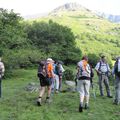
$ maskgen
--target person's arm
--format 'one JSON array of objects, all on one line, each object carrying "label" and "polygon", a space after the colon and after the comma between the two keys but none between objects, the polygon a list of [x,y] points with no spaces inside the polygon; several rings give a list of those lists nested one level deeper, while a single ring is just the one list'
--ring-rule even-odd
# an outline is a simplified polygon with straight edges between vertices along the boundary
[{"label": "person's arm", "polygon": [[108,68],[108,72],[111,72],[111,70],[109,66],[109,64],[107,64]]},{"label": "person's arm", "polygon": [[62,65],[61,64],[61,69],[62,73],[65,71]]},{"label": "person's arm", "polygon": [[116,65],[115,63],[114,66],[112,70],[112,74],[114,77],[115,73],[115,70],[117,66]]},{"label": "person's arm", "polygon": [[100,66],[100,62],[99,61],[95,67],[95,70],[97,73],[98,76],[100,73],[100,69],[99,71]]},{"label": "person's arm", "polygon": [[100,64],[99,61],[95,67],[95,69],[98,73]]}]

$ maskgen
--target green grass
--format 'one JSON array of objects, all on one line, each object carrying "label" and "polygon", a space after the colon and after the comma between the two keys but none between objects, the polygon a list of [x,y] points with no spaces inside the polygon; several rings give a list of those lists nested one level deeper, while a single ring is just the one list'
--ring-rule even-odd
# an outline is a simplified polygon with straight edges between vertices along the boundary
[{"label": "green grass", "polygon": [[[70,93],[70,92],[55,94],[52,98],[53,102],[49,105],[44,103],[45,98],[43,98],[43,105],[39,108],[36,104],[36,98],[38,97],[38,93],[37,92],[31,93],[27,91],[24,90],[25,86],[26,86],[31,82],[35,82],[36,84],[40,84],[36,76],[36,74],[37,70],[25,70],[21,69],[23,70],[18,70],[14,71],[14,75],[13,77],[9,79],[5,79],[2,84],[3,88],[3,96],[0,100],[0,120],[119,120],[120,118],[120,106],[116,106],[112,104],[112,99],[106,97],[101,98],[99,95],[98,87],[96,83],[97,78],[95,77],[94,81],[95,81],[95,89],[97,96],[96,100],[92,95],[92,89],[91,92],[90,105],[90,109],[88,110],[84,110],[83,114],[78,112],[79,98],[79,94],[77,93]],[[64,88],[66,87],[64,84]],[[111,89],[113,89],[112,87],[111,85]]]}]

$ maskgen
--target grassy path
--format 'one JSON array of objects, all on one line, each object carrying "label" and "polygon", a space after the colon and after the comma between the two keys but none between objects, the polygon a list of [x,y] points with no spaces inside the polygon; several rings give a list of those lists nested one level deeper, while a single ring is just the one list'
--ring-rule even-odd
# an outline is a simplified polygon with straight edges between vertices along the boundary
[{"label": "grassy path", "polygon": [[90,103],[90,109],[88,110],[84,110],[83,114],[78,112],[79,98],[79,94],[77,93],[71,93],[69,92],[56,94],[52,97],[53,101],[50,105],[46,104],[43,101],[43,105],[40,107],[36,106],[36,99],[38,95],[38,93],[37,92],[31,93],[27,91],[24,90],[25,86],[27,86],[28,83],[33,82],[39,84],[39,82],[37,79],[36,74],[36,70],[16,70],[15,72],[14,70],[14,75],[12,78],[4,80],[2,86],[3,84],[3,96],[1,100],[0,98],[0,120],[120,120],[120,105],[118,106],[113,105],[112,102],[113,99],[107,98],[106,96],[102,98],[99,95],[98,88],[97,91],[97,96],[96,100],[94,99],[92,95],[91,94]]}]

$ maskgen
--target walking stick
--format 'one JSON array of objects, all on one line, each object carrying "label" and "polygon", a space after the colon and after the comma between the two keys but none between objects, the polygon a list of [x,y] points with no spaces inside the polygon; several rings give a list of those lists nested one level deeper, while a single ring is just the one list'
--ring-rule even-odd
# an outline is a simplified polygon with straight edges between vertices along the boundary
[{"label": "walking stick", "polygon": [[96,98],[96,94],[93,84],[92,79],[91,77],[91,81],[90,79],[91,83],[90,81],[92,90],[92,94],[94,98],[95,100]]}]

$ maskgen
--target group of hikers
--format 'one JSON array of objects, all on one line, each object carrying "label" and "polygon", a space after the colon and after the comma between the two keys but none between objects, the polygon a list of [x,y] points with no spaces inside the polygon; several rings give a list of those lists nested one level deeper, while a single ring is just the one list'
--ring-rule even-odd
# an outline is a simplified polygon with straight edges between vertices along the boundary
[{"label": "group of hikers", "polygon": [[[64,71],[65,71],[61,63],[55,61],[50,58],[46,59],[48,60],[40,61],[40,62],[38,70],[38,75],[40,82],[41,90],[40,88],[39,96],[37,100],[37,104],[40,106],[42,102],[42,98],[45,92],[45,88],[47,85],[47,93],[46,102],[49,102],[52,91],[56,90],[55,91],[57,94],[60,90],[61,92],[62,80],[62,76]],[[114,104],[118,105],[120,101],[120,57],[117,58],[116,61],[112,70],[110,69],[109,65],[106,60],[105,56],[101,56],[101,57],[100,61],[96,64],[95,69],[96,73],[97,71],[98,79],[98,83],[100,92],[100,96],[104,96],[104,88],[103,84],[104,84],[106,89],[108,99],[109,98],[113,98],[113,96],[111,94],[109,83],[109,77],[110,75],[115,76],[115,91]],[[81,61],[80,60],[77,64],[77,85],[77,91],[79,92],[80,96],[79,112],[83,112],[83,109],[87,109],[89,108],[89,104],[90,92],[89,94],[91,83],[92,83],[91,81],[94,76],[94,73],[92,68],[90,64],[89,65],[88,57],[86,56],[84,56]]]},{"label": "group of hikers", "polygon": [[[117,56],[116,61],[112,70],[110,69],[109,65],[106,60],[105,56],[103,55],[100,60],[95,67],[95,71],[97,72],[98,78],[98,83],[100,92],[100,96],[104,96],[104,91],[103,87],[104,88],[103,84],[104,84],[106,88],[107,96],[109,98],[113,98],[110,91],[109,81],[109,77],[111,74],[114,78],[115,75],[115,83],[114,81],[115,89],[115,95],[114,99],[113,104],[118,105],[120,101],[120,57],[118,57]],[[89,99],[90,95],[89,94],[91,83],[92,82],[90,82],[93,76],[94,76],[93,71],[88,61],[88,57],[86,56],[84,56],[82,60],[79,63],[78,61],[77,67],[78,71],[77,75],[78,77],[78,81],[77,85],[79,93],[80,93],[80,97],[79,112],[82,112],[83,110],[83,108],[88,109],[89,107]],[[84,100],[85,102],[85,107],[84,104]]]},{"label": "group of hikers", "polygon": [[[40,61],[37,74],[40,81],[40,86],[39,96],[37,100],[38,107],[42,105],[42,99],[45,92],[47,86],[47,91],[46,102],[50,103],[50,98],[52,93],[54,92],[57,93],[61,92],[62,88],[62,79],[64,71],[65,71],[62,65],[62,62],[60,61],[55,61],[51,59],[53,58],[47,58],[49,59]],[[120,101],[120,57],[117,57],[113,67],[112,70],[110,69],[109,65],[106,60],[105,56],[103,55],[96,65],[95,68],[96,73],[97,71],[98,79],[98,83],[100,92],[100,96],[104,96],[104,88],[103,83],[105,86],[108,99],[109,98],[113,98],[113,96],[111,94],[109,83],[109,76],[111,75],[116,78],[115,79],[114,86],[115,84],[115,95],[113,103],[116,105],[118,105]],[[80,97],[79,112],[83,112],[83,109],[88,109],[89,107],[90,89],[90,87],[92,82],[91,81],[94,76],[94,73],[92,68],[90,64],[89,63],[88,58],[89,57],[85,56],[77,63],[77,72],[76,77],[77,81],[76,86],[77,84],[77,90],[79,93]],[[3,63],[0,57],[0,98],[1,96],[1,87],[2,77],[4,76],[5,68]]]},{"label": "group of hikers", "polygon": [[50,103],[48,102],[50,102],[50,97],[51,93],[55,91],[57,93],[62,90],[62,80],[63,72],[65,71],[62,65],[61,61],[55,61],[50,58],[49,58],[46,60],[40,61],[38,69],[38,75],[40,82],[40,84],[41,88],[39,93],[39,97],[37,101],[37,103],[40,107],[41,103],[41,101],[43,96],[45,92],[45,88],[47,85],[47,93],[46,102]]}]

